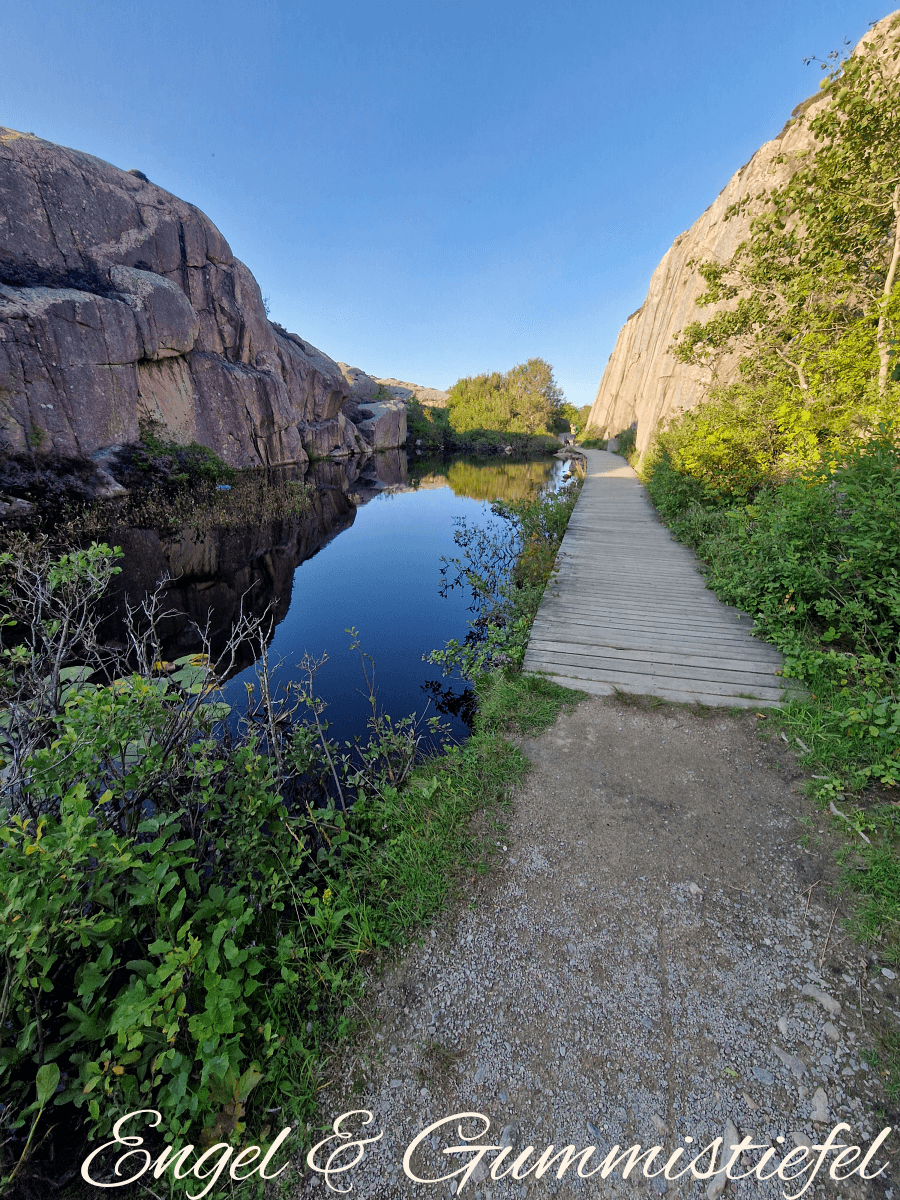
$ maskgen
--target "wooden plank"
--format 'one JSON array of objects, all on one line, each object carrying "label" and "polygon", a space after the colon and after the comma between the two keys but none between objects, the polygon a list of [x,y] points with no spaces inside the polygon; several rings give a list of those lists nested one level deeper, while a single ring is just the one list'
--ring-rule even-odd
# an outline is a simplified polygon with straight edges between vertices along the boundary
[{"label": "wooden plank", "polygon": [[539,670],[566,685],[608,694],[615,689],[718,704],[778,704],[789,682],[776,675],[783,659],[776,649],[751,637],[752,618],[724,604],[707,589],[698,559],[688,548],[676,542],[660,522],[634,472],[617,456],[600,451],[585,451],[588,473],[558,556],[556,572],[544,596],[535,621],[525,659],[525,668]]},{"label": "wooden plank", "polygon": [[[710,707],[737,707],[751,709],[782,707],[780,703],[765,699],[758,700],[739,696],[735,697],[716,696],[702,693],[681,691],[674,689],[661,689],[653,694],[662,699],[683,703],[700,703]],[[626,688],[619,688],[607,683],[595,681],[588,681],[560,675],[546,675],[547,678],[561,686],[571,689],[599,695],[613,695],[617,692],[634,695],[647,694],[631,692]]]},{"label": "wooden plank", "polygon": [[637,694],[660,694],[660,689],[677,690],[686,694],[697,693],[764,700],[768,699],[780,704],[784,689],[780,687],[767,687],[749,683],[729,683],[713,679],[698,679],[690,673],[686,675],[606,669],[592,669],[579,664],[571,665],[554,656],[547,659],[540,655],[528,653],[525,660],[526,670],[557,674],[564,673],[575,680],[606,682],[619,689]]},{"label": "wooden plank", "polygon": [[608,682],[626,690],[641,694],[657,694],[660,688],[772,700],[780,702],[785,691],[780,686],[774,687],[749,679],[737,679],[728,681],[713,677],[703,677],[702,672],[679,672],[664,668],[657,671],[628,671],[621,667],[589,668],[580,663],[570,663],[556,656],[545,658],[536,653],[526,659],[526,670],[564,672],[575,678]]},{"label": "wooden plank", "polygon": [[[611,645],[637,645],[644,641],[650,644],[664,646],[676,645],[683,648],[689,645],[708,650],[739,648],[747,647],[747,638],[734,635],[688,628],[678,632],[664,624],[652,626],[623,621],[617,624],[610,620],[596,621],[587,616],[573,613],[568,621],[548,614],[534,623],[534,631],[550,633],[568,630],[579,640],[581,635],[588,639],[597,639]],[[781,657],[775,648],[752,637],[750,641],[754,656],[779,663]]]},{"label": "wooden plank", "polygon": [[686,654],[674,649],[654,649],[613,647],[599,643],[565,641],[533,636],[528,647],[546,654],[557,651],[610,661],[675,665],[684,668],[696,668],[721,672],[723,676],[730,673],[755,674],[768,678],[773,674],[767,664],[749,659],[720,658],[709,655]]}]

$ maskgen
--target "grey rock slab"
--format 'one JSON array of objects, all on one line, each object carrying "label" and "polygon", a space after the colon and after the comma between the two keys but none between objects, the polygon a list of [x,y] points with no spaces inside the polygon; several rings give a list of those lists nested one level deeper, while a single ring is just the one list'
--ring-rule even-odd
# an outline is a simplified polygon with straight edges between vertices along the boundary
[{"label": "grey rock slab", "polygon": [[811,1112],[811,1119],[815,1122],[824,1123],[828,1123],[831,1119],[827,1096],[824,1090],[820,1087],[814,1092],[812,1101]]},{"label": "grey rock slab", "polygon": [[801,990],[802,995],[816,1000],[825,1010],[832,1017],[839,1017],[841,1013],[842,1009],[840,1002],[813,983],[806,983]]},{"label": "grey rock slab", "polygon": [[781,1062],[789,1069],[798,1082],[803,1079],[807,1072],[806,1064],[797,1056],[789,1052],[785,1051],[773,1044],[772,1049]]}]

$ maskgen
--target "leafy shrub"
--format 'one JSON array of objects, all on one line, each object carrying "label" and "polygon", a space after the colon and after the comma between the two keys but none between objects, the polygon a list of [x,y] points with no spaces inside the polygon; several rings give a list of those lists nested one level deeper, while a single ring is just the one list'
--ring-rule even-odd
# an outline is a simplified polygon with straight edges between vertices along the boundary
[{"label": "leafy shrub", "polygon": [[[160,612],[153,597],[129,617],[130,658],[98,645],[92,608],[116,570],[116,553],[102,544],[54,558],[44,547],[24,544],[0,557],[0,587],[7,611],[2,662],[0,854],[0,948],[4,971],[0,1015],[5,1035],[0,1055],[6,1166],[18,1171],[32,1142],[28,1122],[52,1069],[59,1088],[46,1115],[98,1137],[106,1133],[119,1115],[136,1107],[157,1107],[165,1114],[160,1134],[200,1136],[202,1141],[240,1138],[247,1099],[256,1087],[291,1118],[312,1112],[314,1086],[310,1064],[319,1028],[339,1029],[343,1005],[359,988],[358,960],[391,936],[383,921],[376,931],[359,896],[363,870],[356,870],[357,900],[345,898],[340,879],[347,864],[375,865],[374,844],[397,834],[378,814],[396,796],[417,756],[420,738],[415,721],[392,722],[373,711],[372,741],[356,750],[332,744],[312,689],[317,663],[308,663],[307,680],[279,702],[270,693],[261,622],[243,622],[217,664],[201,653],[169,664],[160,660],[154,622]],[[246,718],[240,724],[216,695],[216,679],[226,674],[242,639],[257,638],[264,655]],[[218,736],[226,718],[232,723],[228,737]]]},{"label": "leafy shrub", "polygon": [[608,440],[597,436],[588,436],[577,439],[577,444],[586,448],[590,449],[607,450]]},{"label": "leafy shrub", "polygon": [[412,443],[420,442],[426,449],[449,448],[452,436],[450,426],[448,409],[423,405],[415,396],[407,401],[407,440]]},{"label": "leafy shrub", "polygon": [[136,487],[165,484],[179,486],[201,482],[225,482],[235,478],[235,471],[221,460],[212,449],[194,442],[184,445],[162,438],[164,431],[158,423],[150,421],[142,425],[140,438],[138,442],[125,447],[119,452],[117,472],[129,486]]},{"label": "leafy shrub", "polygon": [[618,440],[618,448],[616,452],[630,461],[634,455],[636,447],[637,431],[634,425],[616,435]]}]

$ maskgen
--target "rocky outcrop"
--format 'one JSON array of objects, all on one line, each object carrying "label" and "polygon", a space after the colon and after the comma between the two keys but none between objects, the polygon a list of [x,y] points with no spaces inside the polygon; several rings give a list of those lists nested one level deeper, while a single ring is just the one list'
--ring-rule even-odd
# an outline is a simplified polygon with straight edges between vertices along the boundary
[{"label": "rocky outcrop", "polygon": [[447,401],[447,392],[397,380],[392,378],[378,378],[370,376],[360,369],[343,363],[337,363],[350,389],[351,396],[360,403],[384,400],[391,398],[405,402],[415,399],[427,406],[445,406]]},{"label": "rocky outcrop", "polygon": [[0,437],[13,452],[39,448],[74,458],[103,457],[110,447],[137,440],[141,421],[156,420],[174,441],[204,443],[233,466],[265,465],[365,452],[383,433],[356,429],[350,387],[337,364],[303,339],[268,321],[258,284],[209,219],[196,208],[151,183],[140,171],[123,171],[92,156],[0,127]]},{"label": "rocky outcrop", "polygon": [[[798,106],[777,138],[763,145],[748,163],[739,169],[712,204],[685,233],[681,233],[654,272],[644,304],[626,320],[604,372],[588,421],[604,436],[617,434],[637,422],[637,451],[643,454],[656,429],[672,415],[692,408],[703,398],[710,377],[705,370],[677,362],[671,351],[674,335],[693,321],[709,319],[718,307],[698,308],[696,300],[707,288],[696,266],[706,260],[727,262],[749,233],[752,220],[760,211],[760,201],[753,199],[735,216],[725,218],[730,206],[783,184],[796,168],[797,157],[815,146],[807,122],[830,101],[821,93]],[[899,23],[896,13],[880,21],[865,37],[856,51],[879,41]],[[736,372],[737,355],[719,364],[719,378],[727,382]]]},{"label": "rocky outcrop", "polygon": [[376,382],[397,398],[408,401],[414,398],[424,405],[430,407],[446,407],[448,392],[390,378],[376,380]]},{"label": "rocky outcrop", "polygon": [[[412,392],[402,395],[386,386],[388,381],[373,378],[358,368],[339,363],[339,367],[351,391],[351,402],[344,410],[356,424],[358,432],[374,452],[403,445],[407,435],[407,401],[414,396]],[[426,392],[435,389],[421,389]]]}]

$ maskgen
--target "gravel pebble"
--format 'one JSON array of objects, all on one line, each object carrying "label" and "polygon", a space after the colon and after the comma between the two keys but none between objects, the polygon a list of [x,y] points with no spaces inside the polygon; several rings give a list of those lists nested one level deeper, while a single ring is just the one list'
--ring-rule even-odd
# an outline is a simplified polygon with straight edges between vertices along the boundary
[{"label": "gravel pebble", "polygon": [[[329,1064],[329,1082],[320,1089],[322,1124],[349,1110],[368,1109],[382,1137],[336,1185],[352,1185],[351,1200],[448,1196],[451,1184],[416,1184],[402,1172],[403,1154],[419,1132],[453,1114],[482,1113],[491,1124],[459,1118],[430,1132],[412,1160],[432,1178],[458,1169],[468,1158],[440,1153],[466,1136],[493,1145],[560,1149],[660,1144],[671,1153],[689,1135],[699,1147],[752,1123],[756,1142],[789,1147],[823,1111],[852,1125],[846,1140],[861,1144],[881,1095],[877,1075],[863,1071],[859,1052],[872,1044],[872,994],[860,980],[860,950],[819,900],[836,877],[833,847],[806,842],[806,802],[793,787],[800,770],[784,743],[761,744],[753,716],[707,718],[686,708],[663,706],[650,712],[614,699],[588,699],[538,738],[519,740],[534,769],[518,790],[503,842],[515,851],[502,868],[466,888],[460,903],[379,977],[373,969],[366,1029]],[[652,1181],[613,1174],[602,1183],[549,1173],[540,1180],[491,1179],[489,1154],[483,1174],[461,1190],[466,1199],[665,1195],[701,1200],[719,1180]],[[737,1200],[781,1200],[783,1182],[728,1183]],[[305,1166],[306,1147],[298,1154],[291,1196],[298,1200],[320,1182]],[[841,1184],[841,1200],[865,1200],[862,1181]],[[829,1196],[816,1183],[804,1197]],[[812,1099],[797,1100],[801,1086],[814,1090]],[[822,1031],[820,1004],[831,1019]]]}]

